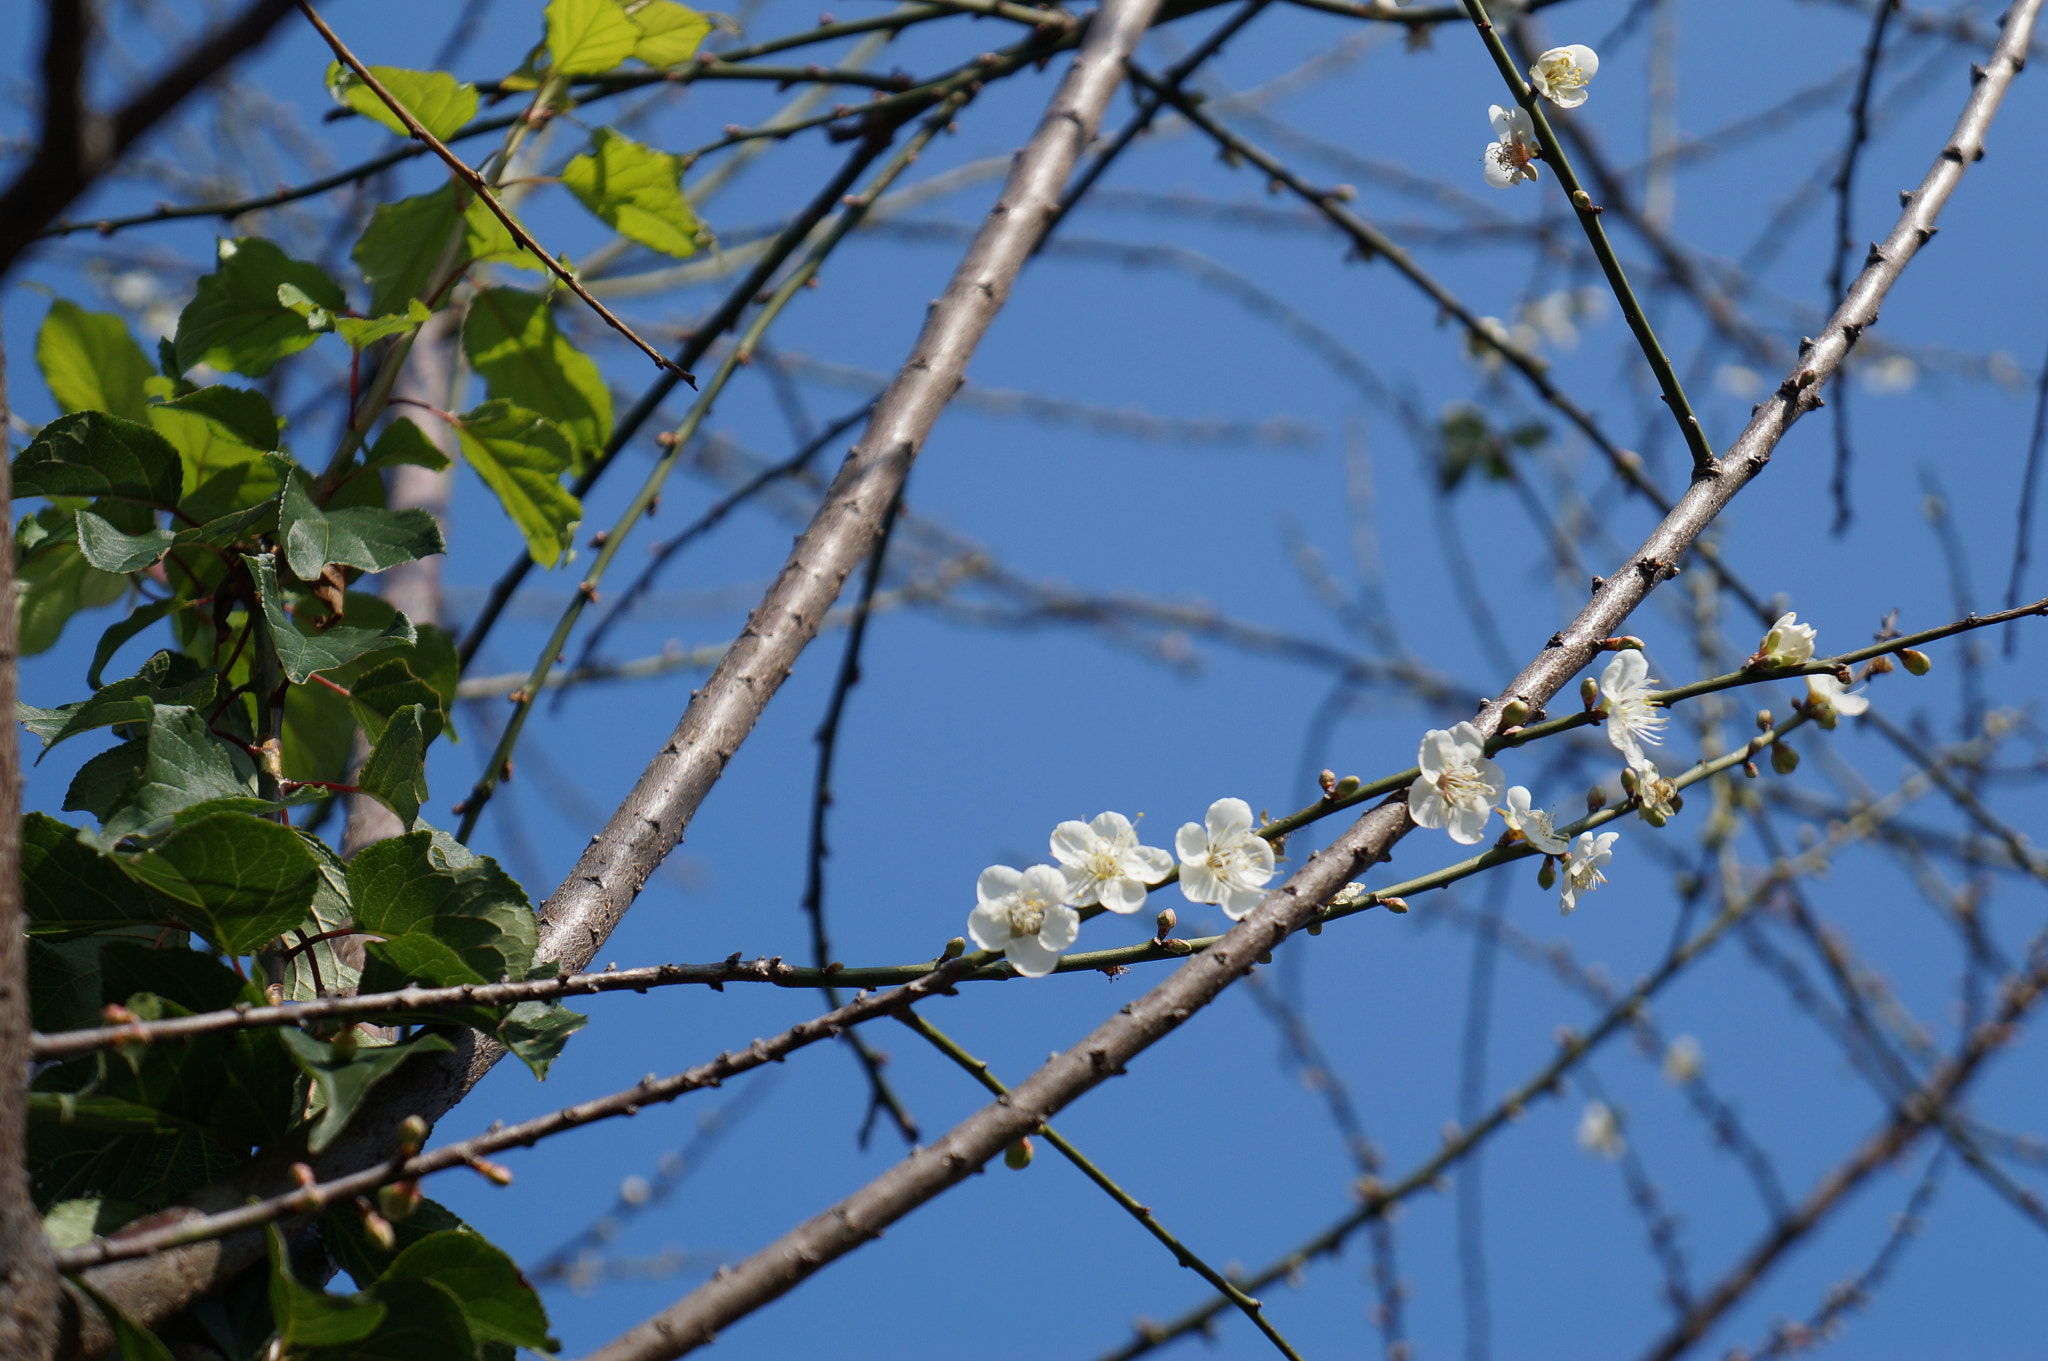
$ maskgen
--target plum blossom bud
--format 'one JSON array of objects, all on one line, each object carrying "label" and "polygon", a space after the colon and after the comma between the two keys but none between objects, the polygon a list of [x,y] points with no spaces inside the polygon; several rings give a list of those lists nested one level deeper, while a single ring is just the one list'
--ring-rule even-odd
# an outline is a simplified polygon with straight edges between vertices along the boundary
[{"label": "plum blossom bud", "polygon": [[1814,657],[1816,630],[1813,626],[1797,623],[1796,612],[1788,612],[1781,616],[1769,629],[1748,664],[1752,668],[1777,667],[1802,665]]},{"label": "plum blossom bud", "polygon": [[1356,794],[1363,785],[1363,781],[1357,775],[1349,775],[1341,778],[1338,782],[1334,791],[1334,797],[1341,799],[1348,798]]},{"label": "plum blossom bud", "polygon": [[1541,860],[1537,876],[1537,882],[1540,889],[1547,891],[1555,887],[1557,874],[1554,859],[1546,855]]},{"label": "plum blossom bud", "polygon": [[514,1180],[513,1173],[502,1165],[482,1158],[472,1157],[465,1160],[469,1167],[487,1180],[499,1187],[509,1186]]},{"label": "plum blossom bud", "polygon": [[1677,1036],[1667,1048],[1662,1062],[1662,1072],[1668,1081],[1683,1087],[1698,1078],[1703,1068],[1703,1056],[1700,1044],[1692,1035]]},{"label": "plum blossom bud", "polygon": [[1019,1139],[1007,1147],[1004,1156],[1005,1165],[1012,1170],[1023,1170],[1031,1164],[1034,1155],[1033,1140],[1027,1136]]},{"label": "plum blossom bud", "polygon": [[377,1190],[377,1208],[382,1217],[388,1221],[402,1222],[410,1217],[418,1207],[423,1198],[416,1179],[387,1184]]},{"label": "plum blossom bud", "polygon": [[394,1251],[397,1246],[397,1234],[389,1221],[366,1203],[358,1201],[365,1231],[376,1241],[380,1248],[387,1252]]},{"label": "plum blossom bud", "polygon": [[1586,796],[1586,803],[1589,814],[1599,812],[1606,804],[1608,796],[1603,785],[1594,785],[1588,789]]},{"label": "plum blossom bud", "polygon": [[1773,712],[1767,708],[1758,709],[1755,719],[1756,726],[1760,732],[1767,732],[1775,725],[1775,718]]},{"label": "plum blossom bud", "polygon": [[1162,910],[1157,914],[1155,938],[1162,940],[1166,939],[1174,929],[1177,923],[1177,915],[1173,908],[1169,907]]},{"label": "plum blossom bud", "polygon": [[1586,1151],[1611,1160],[1620,1158],[1627,1147],[1619,1122],[1611,1108],[1601,1100],[1589,1101],[1584,1110],[1576,1132],[1577,1143]]},{"label": "plum blossom bud", "polygon": [[1798,752],[1786,744],[1781,742],[1771,744],[1771,762],[1774,772],[1782,776],[1791,774],[1797,769],[1800,759]]},{"label": "plum blossom bud", "polygon": [[1598,702],[1600,694],[1598,682],[1590,676],[1583,679],[1579,688],[1580,694],[1584,708],[1590,711]]},{"label": "plum blossom bud", "polygon": [[1911,648],[1901,650],[1897,655],[1907,671],[1915,676],[1925,676],[1931,669],[1931,660],[1926,654]]},{"label": "plum blossom bud", "polygon": [[962,937],[954,937],[948,941],[942,951],[941,960],[950,960],[958,958],[965,952],[966,940]]},{"label": "plum blossom bud", "polygon": [[1326,798],[1334,796],[1337,782],[1337,776],[1333,770],[1326,768],[1318,775],[1318,784]]},{"label": "plum blossom bud", "polygon": [[427,1123],[421,1116],[416,1114],[408,1116],[402,1121],[399,1134],[400,1156],[408,1158],[416,1155],[427,1139],[429,1131]]},{"label": "plum blossom bud", "polygon": [[1500,721],[1503,729],[1523,726],[1529,719],[1531,710],[1523,700],[1517,698],[1511,700],[1504,706],[1500,716]]}]

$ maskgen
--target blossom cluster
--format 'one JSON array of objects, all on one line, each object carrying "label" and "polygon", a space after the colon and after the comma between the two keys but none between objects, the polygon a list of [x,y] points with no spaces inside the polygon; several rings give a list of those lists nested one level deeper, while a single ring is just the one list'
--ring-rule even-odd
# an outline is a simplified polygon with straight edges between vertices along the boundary
[{"label": "blossom cluster", "polygon": [[[1539,177],[1535,162],[1543,156],[1532,119],[1526,109],[1489,106],[1489,115],[1496,140],[1485,148],[1482,164],[1486,183],[1504,189]],[[1535,93],[1563,108],[1574,108],[1586,101],[1587,87],[1599,69],[1598,55],[1587,46],[1575,45],[1553,48],[1540,55],[1529,71],[1529,84]]]},{"label": "blossom cluster", "polygon": [[[1060,822],[1049,838],[1053,862],[1020,870],[996,865],[983,870],[977,883],[977,905],[969,917],[969,934],[981,949],[1002,952],[1019,975],[1033,978],[1049,974],[1078,937],[1084,907],[1128,915],[1138,912],[1150,892],[1175,875],[1176,854],[1141,844],[1133,821],[1118,812],[1103,812],[1088,822]],[[1240,920],[1264,899],[1264,887],[1276,873],[1273,845],[1257,830],[1249,803],[1234,797],[1212,802],[1202,823],[1186,822],[1174,836],[1180,887],[1189,901],[1218,906],[1233,920]]]}]

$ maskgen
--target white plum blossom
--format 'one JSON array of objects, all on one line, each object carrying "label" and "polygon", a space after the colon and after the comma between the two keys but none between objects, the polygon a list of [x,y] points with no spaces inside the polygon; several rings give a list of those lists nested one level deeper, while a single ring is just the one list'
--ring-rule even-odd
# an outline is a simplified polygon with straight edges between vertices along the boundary
[{"label": "white plum blossom", "polygon": [[1778,667],[1804,664],[1812,659],[1815,650],[1814,643],[1817,630],[1812,626],[1797,623],[1796,612],[1787,612],[1775,622],[1762,640],[1753,660],[1754,665]]},{"label": "white plum blossom", "polygon": [[1134,824],[1120,813],[1104,811],[1087,824],[1076,820],[1059,823],[1050,839],[1051,854],[1060,865],[1067,884],[1065,901],[1075,906],[1097,905],[1120,914],[1134,913],[1143,906],[1151,885],[1163,880],[1173,868],[1173,857],[1163,849],[1139,845]]},{"label": "white plum blossom", "polygon": [[1540,157],[1532,120],[1523,109],[1491,105],[1489,115],[1497,140],[1488,145],[1483,154],[1483,170],[1486,183],[1497,188],[1507,188],[1525,180],[1534,182],[1539,176],[1533,161]]},{"label": "white plum blossom", "polygon": [[978,904],[970,915],[969,934],[981,949],[1002,951],[1020,976],[1039,977],[1052,973],[1061,953],[1075,943],[1080,925],[1079,913],[1064,901],[1068,881],[1059,869],[1049,865],[1037,865],[1023,871],[1004,866],[991,866],[982,871],[977,883]]},{"label": "white plum blossom", "polygon": [[1506,807],[1501,810],[1508,827],[1536,849],[1548,855],[1566,854],[1568,842],[1556,833],[1551,813],[1532,807],[1530,793],[1522,785],[1507,789]]},{"label": "white plum blossom", "polygon": [[1813,674],[1805,677],[1808,688],[1808,710],[1823,728],[1833,730],[1840,715],[1859,716],[1868,710],[1870,700],[1859,691],[1849,692],[1836,676],[1825,674]]},{"label": "white plum blossom", "polygon": [[1273,877],[1275,861],[1272,845],[1254,831],[1251,807],[1242,799],[1226,798],[1215,801],[1207,811],[1205,824],[1185,823],[1176,834],[1175,845],[1181,864],[1180,885],[1186,897],[1193,902],[1219,905],[1231,920],[1241,920],[1264,899],[1264,885]]},{"label": "white plum blossom", "polygon": [[1648,675],[1648,662],[1640,651],[1631,649],[1619,652],[1603,671],[1599,684],[1602,705],[1607,710],[1606,730],[1609,741],[1632,764],[1643,761],[1642,743],[1662,744],[1662,730],[1669,719],[1649,697],[1653,683]]},{"label": "white plum blossom", "polygon": [[1449,730],[1430,730],[1423,736],[1418,755],[1419,778],[1408,787],[1407,806],[1418,827],[1446,830],[1454,841],[1467,845],[1479,843],[1492,813],[1492,800],[1501,795],[1505,778],[1499,766],[1484,755],[1484,739],[1468,720]]},{"label": "white plum blossom", "polygon": [[1607,881],[1600,869],[1612,859],[1611,847],[1620,834],[1613,832],[1594,833],[1588,830],[1581,833],[1569,849],[1564,862],[1560,895],[1560,915],[1568,915],[1575,910],[1580,896],[1592,892]]},{"label": "white plum blossom", "polygon": [[1594,1100],[1586,1104],[1576,1131],[1576,1139],[1580,1146],[1588,1152],[1613,1160],[1621,1158],[1626,1148],[1626,1141],[1622,1135],[1619,1122],[1611,1108],[1604,1101]]},{"label": "white plum blossom", "polygon": [[1597,54],[1588,47],[1577,44],[1550,49],[1540,55],[1530,69],[1530,84],[1542,95],[1563,108],[1574,108],[1586,101],[1586,87],[1597,72],[1599,65]]},{"label": "white plum blossom", "polygon": [[1625,784],[1633,783],[1632,793],[1636,800],[1639,813],[1643,820],[1658,828],[1664,826],[1683,806],[1675,782],[1663,776],[1655,764],[1645,754],[1630,759],[1627,769],[1632,779],[1625,780]]},{"label": "white plum blossom", "polygon": [[1666,1049],[1661,1069],[1665,1078],[1676,1085],[1683,1086],[1695,1080],[1703,1070],[1703,1053],[1700,1043],[1692,1035],[1686,1034],[1675,1038]]}]

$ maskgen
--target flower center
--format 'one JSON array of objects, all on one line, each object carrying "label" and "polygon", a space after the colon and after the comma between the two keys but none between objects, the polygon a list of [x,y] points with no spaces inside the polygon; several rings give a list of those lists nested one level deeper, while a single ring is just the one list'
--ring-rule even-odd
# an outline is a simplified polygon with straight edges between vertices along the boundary
[{"label": "flower center", "polygon": [[1588,82],[1588,78],[1581,68],[1573,64],[1560,62],[1552,64],[1546,72],[1547,78],[1554,88],[1561,90],[1571,90],[1584,87]]},{"label": "flower center", "polygon": [[1476,803],[1484,805],[1490,790],[1477,770],[1469,766],[1447,769],[1438,777],[1437,785],[1446,800],[1455,806],[1468,807]]},{"label": "flower center", "polygon": [[1013,935],[1024,937],[1036,936],[1043,927],[1047,906],[1046,900],[1033,895],[1020,895],[1010,904],[1009,919]]},{"label": "flower center", "polygon": [[1119,858],[1115,850],[1107,842],[1101,842],[1089,856],[1087,862],[1087,870],[1092,877],[1098,880],[1107,880],[1121,877],[1122,870]]}]

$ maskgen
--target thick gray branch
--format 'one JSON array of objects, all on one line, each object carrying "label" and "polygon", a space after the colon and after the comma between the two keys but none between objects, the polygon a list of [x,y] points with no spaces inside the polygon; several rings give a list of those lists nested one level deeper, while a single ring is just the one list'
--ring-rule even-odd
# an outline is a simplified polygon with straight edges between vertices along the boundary
[{"label": "thick gray branch", "polygon": [[[1027,1081],[859,1190],[590,1356],[589,1361],[664,1361],[709,1342],[722,1329],[768,1303],[966,1177],[1163,1038],[1252,968],[1259,954],[1280,944],[1348,881],[1376,863],[1410,827],[1404,796],[1397,795],[1365,814],[1328,849],[1321,851],[1226,936],[1032,1075]],[[1587,606],[1474,721],[1484,733],[1496,730],[1505,703],[1519,697],[1536,712],[1591,660],[1659,581],[1671,575],[1699,535],[1738,491],[1763,469],[1780,439],[1800,417],[1820,404],[1819,388],[1836,370],[1913,254],[1934,234],[1936,218],[1968,164],[1982,156],[1983,136],[2022,60],[2041,0],[2021,0],[2008,16],[2003,39],[1943,150],[1884,242],[1875,248],[1837,313],[1778,390],[1756,408],[1752,421],[1707,477],[1697,480],[1624,568],[1613,573]]]}]

